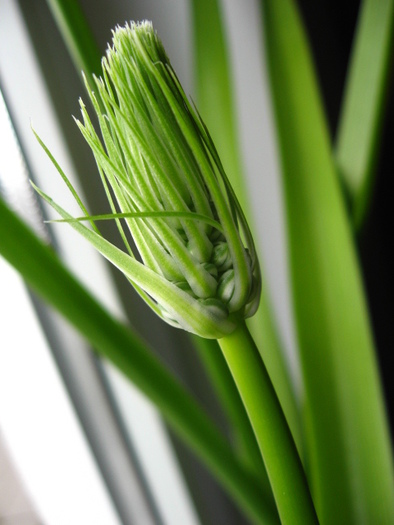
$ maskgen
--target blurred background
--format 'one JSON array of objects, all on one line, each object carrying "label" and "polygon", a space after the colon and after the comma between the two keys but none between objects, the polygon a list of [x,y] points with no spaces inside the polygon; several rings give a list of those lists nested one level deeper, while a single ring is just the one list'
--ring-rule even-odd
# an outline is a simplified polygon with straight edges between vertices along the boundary
[{"label": "blurred background", "polygon": [[[27,290],[18,275],[0,259],[0,523],[7,525],[79,525],[240,524],[247,523],[205,469],[166,427],[150,404],[111,367],[98,359],[71,328]],[[70,269],[116,316],[129,322],[149,342],[163,360],[191,390],[226,433],[226,422],[204,371],[186,336],[156,319],[119,275],[69,229],[62,225],[43,226],[43,218],[52,218],[51,212],[38,203],[28,182],[29,177],[72,213],[75,205],[31,132],[31,124],[56,157],[92,213],[105,213],[107,205],[91,154],[70,115],[79,116],[78,97],[87,97],[45,0],[0,0],[0,133],[1,139],[0,194],[16,208],[42,237],[53,243]],[[221,0],[233,76],[239,135],[250,203],[248,214],[256,225],[257,239],[279,331],[293,382],[297,388],[299,374],[289,294],[285,226],[281,188],[264,55],[259,0]],[[393,166],[391,149],[393,108],[389,106],[378,178],[370,216],[359,241],[359,245],[388,403],[393,398],[389,378],[389,342],[393,340],[393,299],[392,258],[390,254],[392,218],[388,187]],[[80,0],[80,4],[103,54],[111,37],[111,29],[130,20],[152,19],[187,94],[195,98],[193,42],[190,5],[187,0]],[[300,1],[300,5],[310,35],[332,134],[336,127],[351,42],[359,6],[357,1],[343,3]],[[113,237],[115,228],[108,221],[102,224],[103,233]],[[213,115],[201,116],[209,122]]]}]

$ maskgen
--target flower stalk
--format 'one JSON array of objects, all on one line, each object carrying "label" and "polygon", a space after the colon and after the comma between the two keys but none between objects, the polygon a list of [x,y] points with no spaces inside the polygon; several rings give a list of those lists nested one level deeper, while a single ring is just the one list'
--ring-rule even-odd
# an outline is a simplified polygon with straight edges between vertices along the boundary
[{"label": "flower stalk", "polygon": [[318,521],[307,482],[299,456],[289,428],[267,371],[254,342],[245,324],[241,322],[234,332],[218,341],[238,388],[250,420],[261,452],[277,506],[281,523],[291,525],[300,524],[317,524]]}]

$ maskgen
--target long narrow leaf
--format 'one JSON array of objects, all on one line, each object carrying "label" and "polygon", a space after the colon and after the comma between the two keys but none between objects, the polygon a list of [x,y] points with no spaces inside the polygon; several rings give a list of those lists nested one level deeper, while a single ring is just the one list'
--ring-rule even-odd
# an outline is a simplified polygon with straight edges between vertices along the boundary
[{"label": "long narrow leaf", "polygon": [[92,74],[100,74],[101,66],[101,54],[78,0],[47,0],[48,5],[61,32],[64,40],[68,48],[72,59],[80,75],[83,70],[88,77],[90,84],[94,85]]},{"label": "long narrow leaf", "polygon": [[242,203],[246,198],[245,184],[242,178],[242,171],[237,132],[237,125],[234,102],[233,84],[225,34],[219,3],[215,0],[194,0],[191,2],[194,45],[195,65],[194,70],[197,100],[199,111],[213,138],[226,172],[238,197]]},{"label": "long narrow leaf", "polygon": [[116,213],[97,215],[89,215],[67,219],[57,219],[45,221],[49,223],[59,223],[63,222],[67,223],[76,222],[93,222],[98,221],[119,219],[123,218],[144,219],[160,219],[183,218],[188,218],[197,222],[201,222],[212,226],[220,231],[222,231],[221,225],[215,220],[200,214],[188,212],[167,211],[159,212],[136,212]]},{"label": "long narrow leaf", "polygon": [[337,165],[349,196],[354,224],[357,229],[361,227],[369,203],[377,156],[377,150],[384,120],[384,113],[389,76],[393,58],[394,12],[394,0],[364,0],[357,25],[357,29],[346,86],[335,149]]},{"label": "long narrow leaf", "polygon": [[161,411],[167,421],[177,433],[207,465],[248,515],[258,523],[264,524],[277,523],[277,516],[270,497],[265,495],[259,486],[257,479],[239,464],[224,439],[192,398],[148,350],[142,341],[123,325],[110,316],[64,267],[49,247],[42,243],[21,220],[16,217],[0,198],[0,254],[16,268],[37,293],[59,311],[87,340],[102,356],[107,358],[125,374]]},{"label": "long narrow leaf", "polygon": [[305,33],[294,2],[290,0],[263,0],[265,37],[286,197],[293,294],[305,390],[305,422],[311,485],[320,520],[324,523],[369,524],[387,524],[394,523],[392,462],[387,428],[366,306],[351,233],[335,168],[322,105]]},{"label": "long narrow leaf", "polygon": [[[250,206],[247,196],[246,185],[243,176],[240,148],[237,132],[237,122],[233,89],[233,81],[222,13],[218,0],[193,0],[191,4],[194,39],[195,67],[195,76],[198,108],[213,138],[228,177],[244,210],[248,210]],[[259,310],[249,324],[278,395],[299,451],[303,448],[298,410],[295,397],[274,322],[266,285],[264,281],[264,271],[262,271],[262,290]]]}]

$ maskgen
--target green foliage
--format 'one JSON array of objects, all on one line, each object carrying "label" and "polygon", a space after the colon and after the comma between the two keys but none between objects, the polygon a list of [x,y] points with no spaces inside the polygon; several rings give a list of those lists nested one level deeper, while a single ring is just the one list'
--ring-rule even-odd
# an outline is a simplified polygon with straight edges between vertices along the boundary
[{"label": "green foliage", "polygon": [[157,406],[166,420],[183,441],[201,458],[234,499],[255,522],[264,525],[278,523],[270,492],[261,489],[259,485],[260,478],[251,473],[236,457],[224,438],[193,398],[154,356],[144,342],[129,329],[112,317],[82,286],[69,272],[50,248],[39,239],[35,235],[0,199],[0,254],[21,273],[33,290],[66,318],[84,337],[101,356],[109,360]]},{"label": "green foliage", "polygon": [[[238,135],[236,103],[233,82],[233,77],[223,8],[217,0],[193,0],[191,4],[193,29],[196,97],[198,107],[209,129],[220,155],[226,173],[249,222],[252,232],[259,231],[252,218],[242,164],[241,146]],[[299,451],[302,452],[302,436],[299,413],[295,392],[290,379],[270,302],[267,279],[261,266],[261,295],[259,307],[255,315],[248,320],[248,326],[258,347],[273,383]],[[260,266],[263,261],[260,256]]]},{"label": "green foliage", "polygon": [[[205,350],[205,359],[240,444],[232,450],[203,411],[134,334],[111,318],[80,286],[55,257],[0,201],[0,253],[20,271],[30,285],[75,325],[101,355],[113,361],[159,408],[168,422],[208,466],[250,518],[257,523],[294,523],[316,522],[315,506],[320,524],[390,524],[394,522],[394,482],[391,451],[365,297],[352,230],[361,226],[368,209],[384,114],[392,52],[394,9],[392,0],[364,0],[355,38],[335,149],[331,143],[307,37],[295,0],[262,0],[264,34],[286,204],[292,291],[301,363],[304,410],[301,418],[283,364],[264,289],[258,316],[263,349],[259,355],[242,321],[256,310],[260,289],[260,276],[253,241],[237,199],[247,203],[239,152],[230,63],[222,14],[218,1],[192,1],[199,106],[212,132],[237,197],[229,183],[213,142],[196,109],[187,100],[162,46],[149,23],[118,28],[104,62],[101,80],[92,75],[98,72],[99,52],[77,1],[50,0],[50,6],[77,65],[86,69],[88,92],[99,120],[101,139],[81,101],[83,121],[77,124],[93,152],[113,213],[91,216],[48,149],[41,143],[82,210],[82,217],[72,217],[40,190],[36,190],[57,210],[61,217],[120,269],[154,311],[169,323],[206,337],[218,338],[239,391],[239,396],[222,360],[208,354],[217,351],[216,343]],[[96,221],[115,220],[127,251],[123,252],[101,236]],[[131,231],[143,263],[136,260],[127,239]],[[302,447],[307,473],[305,478],[299,455]],[[270,484],[270,489],[261,463],[263,459]],[[246,419],[241,397],[251,424]],[[301,426],[306,436],[302,445]]]},{"label": "green foliage", "polygon": [[336,163],[349,199],[352,219],[357,230],[361,228],[366,217],[371,197],[379,150],[379,141],[384,118],[392,59],[394,19],[394,2],[390,0],[367,0],[362,3],[348,75],[335,149]]},{"label": "green foliage", "polygon": [[285,0],[274,2],[263,1],[266,43],[273,100],[275,110],[285,192],[291,260],[292,288],[305,392],[305,422],[310,482],[319,517],[323,523],[391,523],[394,519],[393,497],[394,489],[390,447],[369,322],[353,240],[335,166],[318,87],[304,30],[293,2]]}]

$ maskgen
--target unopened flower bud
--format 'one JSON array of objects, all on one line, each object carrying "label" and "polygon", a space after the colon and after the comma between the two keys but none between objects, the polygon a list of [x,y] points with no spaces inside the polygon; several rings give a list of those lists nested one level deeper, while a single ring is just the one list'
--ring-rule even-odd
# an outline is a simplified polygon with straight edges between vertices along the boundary
[{"label": "unopened flower bud", "polygon": [[[260,284],[259,268],[251,235],[240,206],[228,181],[211,138],[196,110],[191,106],[173,70],[160,40],[148,21],[116,29],[113,34],[113,43],[102,62],[103,74],[96,82],[96,94],[91,86],[86,86],[99,120],[102,139],[96,133],[85,106],[81,101],[83,122],[76,122],[93,152],[108,198],[129,255],[121,252],[94,232],[87,233],[87,228],[77,219],[73,220],[55,204],[60,214],[126,274],[129,280],[158,315],[172,324],[207,338],[220,338],[234,330],[238,321],[254,311],[259,300]],[[136,262],[127,242],[127,237],[120,222],[120,217],[125,220],[143,263]]]}]

